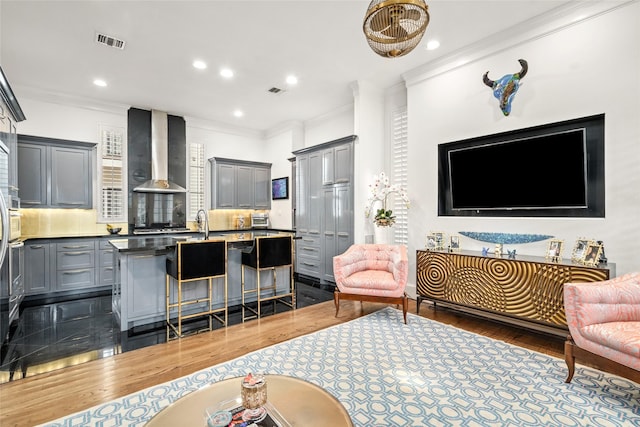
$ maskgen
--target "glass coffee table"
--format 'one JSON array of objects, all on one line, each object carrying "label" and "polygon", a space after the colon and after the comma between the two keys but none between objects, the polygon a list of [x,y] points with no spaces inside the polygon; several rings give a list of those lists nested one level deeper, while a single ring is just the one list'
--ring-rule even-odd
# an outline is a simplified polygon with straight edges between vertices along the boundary
[{"label": "glass coffee table", "polygon": [[[275,408],[277,413],[275,418],[282,417],[285,421],[282,426],[293,425],[311,427],[315,426],[352,427],[353,423],[343,405],[333,396],[321,387],[298,378],[279,375],[266,375],[268,408]],[[242,377],[236,377],[213,383],[182,397],[163,409],[146,423],[148,427],[169,426],[173,427],[178,425],[193,426],[206,426],[205,419],[205,410],[232,401],[240,396],[240,392]]]}]

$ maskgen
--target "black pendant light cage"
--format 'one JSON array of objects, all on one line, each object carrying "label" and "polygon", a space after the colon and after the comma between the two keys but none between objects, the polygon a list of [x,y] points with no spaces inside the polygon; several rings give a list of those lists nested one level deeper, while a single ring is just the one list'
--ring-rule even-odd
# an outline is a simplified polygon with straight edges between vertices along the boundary
[{"label": "black pendant light cage", "polygon": [[383,57],[397,57],[405,55],[415,48],[420,42],[429,23],[430,18],[425,0],[372,0],[368,8],[363,23],[363,31],[372,50]]}]

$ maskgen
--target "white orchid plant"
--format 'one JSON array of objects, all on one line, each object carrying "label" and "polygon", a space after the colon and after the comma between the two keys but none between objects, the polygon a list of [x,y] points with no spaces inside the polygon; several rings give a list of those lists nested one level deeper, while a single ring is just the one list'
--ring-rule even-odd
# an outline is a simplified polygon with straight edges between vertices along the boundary
[{"label": "white orchid plant", "polygon": [[387,227],[391,226],[395,223],[396,219],[390,208],[388,210],[389,196],[395,194],[409,209],[410,203],[406,191],[397,184],[391,185],[389,179],[385,173],[381,171],[380,175],[374,176],[374,182],[369,185],[370,194],[365,211],[365,216],[369,219],[377,202],[381,202],[382,207],[375,210],[374,223],[378,226],[383,227]]}]

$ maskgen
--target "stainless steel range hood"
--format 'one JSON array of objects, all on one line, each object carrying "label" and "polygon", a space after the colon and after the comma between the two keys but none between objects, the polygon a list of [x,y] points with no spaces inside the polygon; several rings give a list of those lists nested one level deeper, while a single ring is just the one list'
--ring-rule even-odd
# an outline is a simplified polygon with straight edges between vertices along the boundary
[{"label": "stainless steel range hood", "polygon": [[168,181],[168,120],[167,113],[162,111],[152,110],[151,115],[151,179],[134,188],[133,191],[137,192],[158,193],[183,193],[187,190],[174,183]]}]

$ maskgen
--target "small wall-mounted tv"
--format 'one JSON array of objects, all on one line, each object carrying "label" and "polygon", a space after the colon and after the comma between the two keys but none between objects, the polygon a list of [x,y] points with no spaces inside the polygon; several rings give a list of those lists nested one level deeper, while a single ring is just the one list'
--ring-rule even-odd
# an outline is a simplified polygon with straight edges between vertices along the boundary
[{"label": "small wall-mounted tv", "polygon": [[272,179],[272,187],[271,185],[272,193],[272,200],[285,199],[289,199],[289,178],[287,177]]},{"label": "small wall-mounted tv", "polygon": [[438,196],[440,216],[498,216],[547,217],[604,217],[605,204],[604,173],[604,115],[599,115],[447,143],[438,145]]}]

